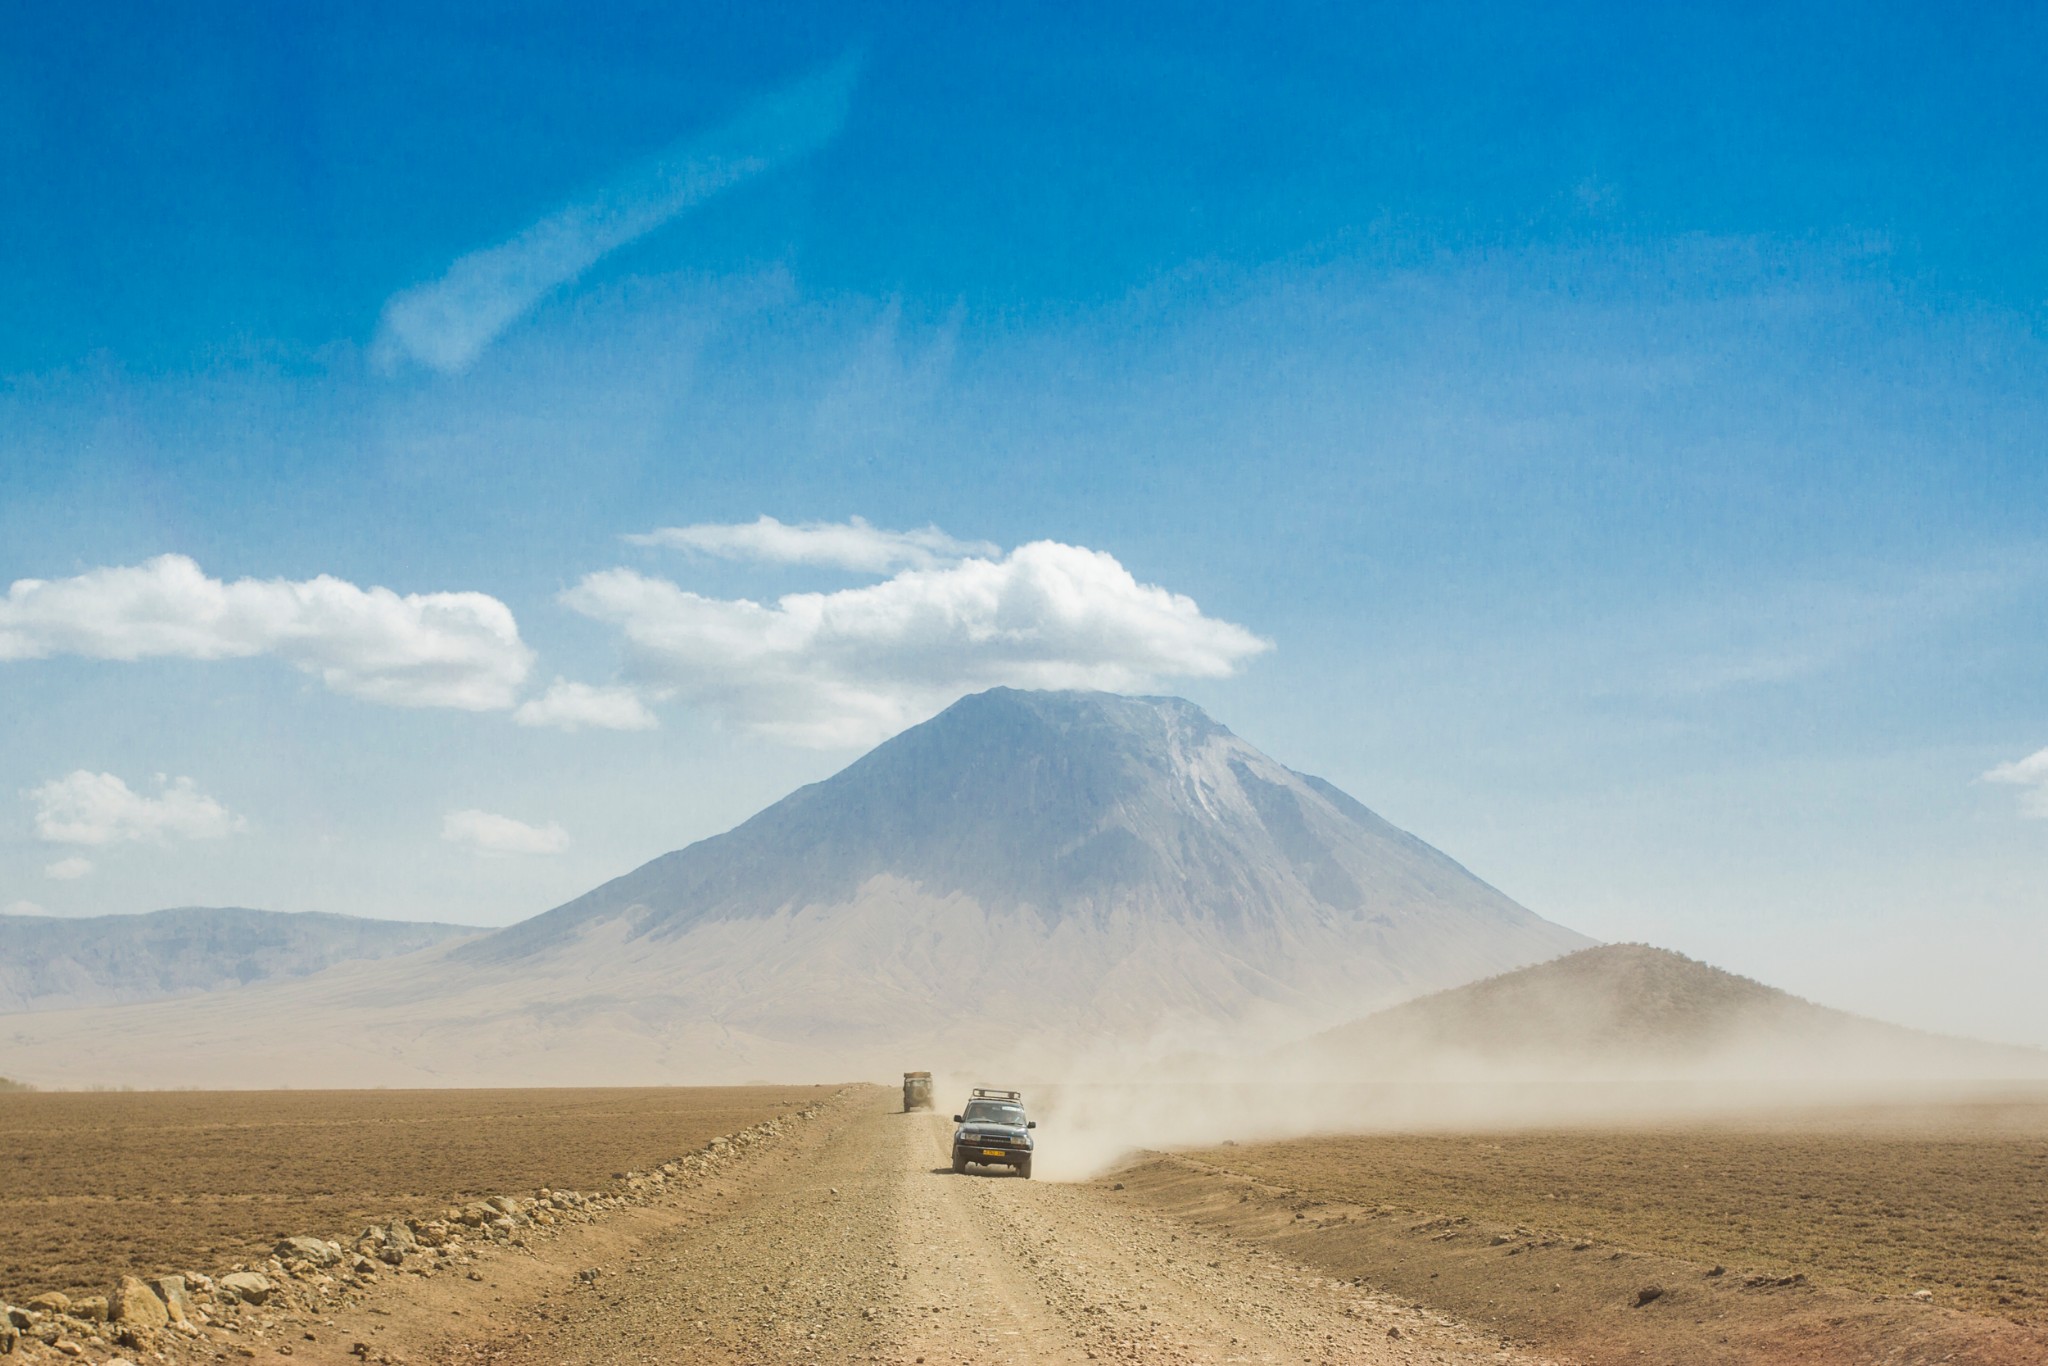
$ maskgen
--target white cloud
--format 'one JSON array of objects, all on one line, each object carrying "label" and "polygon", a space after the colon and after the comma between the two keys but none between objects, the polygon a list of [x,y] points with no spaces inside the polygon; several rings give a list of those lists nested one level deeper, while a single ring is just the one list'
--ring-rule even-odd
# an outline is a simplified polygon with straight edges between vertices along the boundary
[{"label": "white cloud", "polygon": [[746,559],[786,565],[821,565],[880,575],[904,568],[927,568],[972,557],[994,557],[1000,550],[987,542],[963,542],[933,527],[909,531],[891,531],[876,528],[857,516],[844,523],[816,522],[790,525],[765,515],[753,523],[707,524],[665,528],[624,538],[631,543],[692,550],[730,559]]},{"label": "white cloud", "polygon": [[679,214],[752,177],[774,169],[830,143],[844,123],[857,63],[850,57],[753,102],[725,125],[676,143],[582,199],[546,216],[505,242],[458,258],[440,279],[402,291],[386,302],[372,354],[388,370],[404,356],[446,373],[464,370],[495,338],[550,291],[577,278],[604,255],[651,232]]},{"label": "white cloud", "polygon": [[45,868],[45,876],[51,879],[63,881],[75,880],[89,875],[93,870],[94,865],[87,859],[80,857],[67,857],[48,864]]},{"label": "white cloud", "polygon": [[1981,776],[1987,781],[2022,787],[2018,797],[2020,812],[2030,818],[2048,819],[2048,749],[2043,749],[2021,759],[1998,765]]},{"label": "white cloud", "polygon": [[39,904],[23,899],[13,901],[0,908],[0,915],[17,916],[45,916],[50,913]]},{"label": "white cloud", "polygon": [[871,743],[933,713],[964,693],[999,685],[1134,691],[1172,677],[1223,677],[1271,645],[1238,625],[1205,616],[1192,599],[1138,581],[1111,555],[1081,547],[1036,541],[999,558],[971,558],[945,567],[908,569],[879,584],[836,592],[788,594],[772,604],[708,598],[624,568],[589,575],[562,596],[573,609],[622,629],[634,671],[647,681],[749,728],[792,743],[828,747]]},{"label": "white cloud", "polygon": [[524,702],[514,713],[514,720],[521,725],[554,727],[572,732],[584,727],[617,730],[644,730],[658,728],[659,722],[636,691],[626,687],[602,687],[557,679],[542,697]]},{"label": "white cloud", "polygon": [[465,845],[479,852],[494,854],[554,854],[565,850],[570,842],[568,834],[559,824],[537,827],[506,816],[474,809],[447,812],[443,823],[442,840]]},{"label": "white cloud", "polygon": [[26,794],[36,805],[34,824],[37,837],[45,842],[97,846],[123,842],[169,843],[172,839],[194,840],[220,838],[246,829],[246,821],[198,790],[189,777],[157,778],[158,796],[152,797],[136,793],[117,775],[80,770],[45,783]]},{"label": "white cloud", "polygon": [[386,588],[365,588],[325,575],[304,581],[244,579],[228,582],[211,579],[187,556],[166,554],[136,566],[99,568],[64,580],[19,579],[0,602],[0,660],[34,659],[63,654],[115,660],[168,657],[208,660],[274,655],[346,695],[389,705],[491,710],[511,707],[533,661],[508,607],[493,597],[472,591],[400,595]]}]

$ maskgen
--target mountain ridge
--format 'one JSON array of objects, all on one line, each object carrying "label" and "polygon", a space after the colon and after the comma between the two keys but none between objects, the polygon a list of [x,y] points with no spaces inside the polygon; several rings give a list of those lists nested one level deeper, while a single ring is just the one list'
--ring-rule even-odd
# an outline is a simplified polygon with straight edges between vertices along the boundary
[{"label": "mountain ridge", "polygon": [[15,1034],[17,1049],[77,1069],[93,1054],[118,1067],[184,1077],[209,1058],[260,1057],[264,1069],[308,1066],[305,1051],[279,1051],[265,1031],[277,1013],[330,1026],[332,1074],[355,1084],[511,1084],[777,1078],[885,1073],[909,1056],[926,1066],[1068,1058],[1113,1040],[1277,1039],[1338,1023],[1376,1005],[1546,958],[1591,941],[1538,916],[1326,782],[1297,775],[1182,699],[997,689],[971,696],[725,832],[661,856],[541,915],[493,934],[374,964],[345,964],[300,982],[109,1012],[71,1012]]},{"label": "mountain ridge", "polygon": [[[1200,784],[1198,752],[1219,742],[1230,749],[1228,767],[1255,812],[1326,906],[1350,911],[1367,899],[1350,870],[1332,866],[1326,844],[1308,827],[1289,783],[1305,788],[1351,823],[1481,897],[1505,920],[1529,923],[1539,920],[1436,848],[1390,824],[1332,784],[1278,765],[1183,698],[997,688],[968,696],[817,783],[806,785],[733,829],[663,855],[573,900],[467,947],[456,957],[491,962],[533,951],[567,926],[645,906],[645,933],[724,916],[756,918],[796,905],[843,900],[874,876],[890,875],[925,884],[940,894],[966,894],[991,912],[1030,907],[1053,917],[1099,907],[1105,896],[1151,873],[1185,874],[1167,852],[1158,825],[1180,815],[1143,788],[1148,777],[1184,787]],[[738,873],[760,874],[770,849],[802,842],[806,858],[778,861],[743,892]],[[1122,820],[1098,820],[1093,811],[1104,804],[1148,808]],[[1187,804],[1210,807],[1210,793],[1190,789]],[[1232,908],[1211,898],[1202,909],[1227,918]],[[1213,865],[1217,851],[1205,847],[1193,859]],[[1034,838],[1019,840],[1018,829],[1029,824]],[[1161,771],[1159,752],[1175,761]]]},{"label": "mountain ridge", "polygon": [[83,1006],[130,1004],[238,987],[282,977],[305,977],[341,962],[390,958],[481,931],[477,928],[432,922],[391,921],[321,912],[279,912],[240,907],[185,907],[89,917],[0,916],[0,1012],[70,1009]]}]

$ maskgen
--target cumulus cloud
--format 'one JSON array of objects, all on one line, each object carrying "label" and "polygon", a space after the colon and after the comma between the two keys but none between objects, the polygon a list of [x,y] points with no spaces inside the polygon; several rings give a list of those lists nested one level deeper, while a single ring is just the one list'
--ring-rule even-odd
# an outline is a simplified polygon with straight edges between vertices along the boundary
[{"label": "cumulus cloud", "polygon": [[136,793],[117,775],[82,770],[48,781],[27,794],[36,807],[34,825],[36,836],[45,842],[97,846],[126,842],[166,844],[173,840],[217,839],[246,829],[246,821],[213,798],[199,791],[190,778],[157,776],[157,796]]},{"label": "cumulus cloud", "polygon": [[659,722],[634,688],[596,686],[557,679],[542,697],[524,702],[514,713],[514,720],[524,726],[551,727],[573,732],[582,728],[621,730],[644,730],[657,728]]},{"label": "cumulus cloud", "polygon": [[67,655],[116,660],[168,657],[207,660],[272,655],[319,679],[334,692],[388,705],[488,710],[510,708],[533,662],[509,608],[482,592],[448,592],[400,595],[382,587],[365,588],[325,575],[305,581],[209,578],[188,556],[164,555],[135,566],[98,568],[63,580],[19,579],[0,602],[0,661]]},{"label": "cumulus cloud", "polygon": [[80,857],[68,857],[49,863],[45,868],[45,876],[53,880],[67,881],[79,879],[88,875],[93,871],[94,865],[87,859]]},{"label": "cumulus cloud", "polygon": [[484,853],[542,855],[560,853],[570,844],[568,833],[558,824],[536,827],[506,816],[475,809],[449,811],[444,818],[441,839]]},{"label": "cumulus cloud", "polygon": [[876,528],[858,516],[841,523],[817,522],[790,525],[765,515],[751,523],[727,524],[711,523],[665,528],[624,538],[631,543],[690,550],[721,557],[779,564],[830,566],[864,573],[885,574],[905,567],[926,568],[971,557],[993,557],[1000,551],[990,543],[959,541],[931,525],[921,530],[893,531]]},{"label": "cumulus cloud", "polygon": [[705,597],[625,568],[591,574],[562,596],[568,606],[623,631],[633,671],[650,685],[718,712],[741,726],[793,743],[825,747],[871,743],[937,711],[961,694],[999,685],[1139,691],[1170,677],[1224,677],[1271,645],[1241,626],[1204,615],[1193,599],[1136,580],[1112,555],[1044,540],[996,557],[973,557],[939,567],[906,569],[881,583],[837,592],[789,594],[770,604]]},{"label": "cumulus cloud", "polygon": [[2043,749],[2021,759],[1996,766],[1982,776],[1987,781],[2017,786],[2023,790],[2017,795],[2021,814],[2031,818],[2048,819],[2048,749]]},{"label": "cumulus cloud", "polygon": [[0,915],[19,916],[45,916],[50,913],[39,904],[23,899],[13,901],[0,908]]},{"label": "cumulus cloud", "polygon": [[727,123],[674,144],[583,199],[542,218],[507,241],[458,258],[440,279],[402,291],[386,302],[372,355],[387,370],[406,357],[446,373],[464,370],[506,328],[552,290],[577,278],[606,254],[637,239],[732,186],[786,164],[829,143],[843,127],[857,66],[851,56],[754,102]]}]

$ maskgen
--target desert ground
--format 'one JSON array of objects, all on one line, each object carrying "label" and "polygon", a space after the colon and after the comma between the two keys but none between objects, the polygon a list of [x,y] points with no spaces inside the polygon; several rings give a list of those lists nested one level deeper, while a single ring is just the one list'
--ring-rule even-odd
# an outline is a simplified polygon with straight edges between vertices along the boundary
[{"label": "desert ground", "polygon": [[[126,1334],[119,1325],[66,1325],[84,1359],[202,1361],[256,1358],[519,1366],[627,1362],[801,1363],[1380,1362],[1954,1362],[1995,1366],[2048,1360],[2035,1291],[2048,1264],[2040,1203],[2048,1111],[2039,1101],[1901,1112],[1863,1110],[1679,1128],[1331,1137],[1136,1154],[1083,1180],[1061,1181],[950,1171],[945,1114],[902,1113],[896,1092],[853,1086],[669,1093],[668,1118],[700,1125],[681,1158],[682,1130],[659,1121],[661,1092],[487,1094],[494,1129],[553,1133],[553,1141],[506,1137],[502,1171],[559,1189],[574,1180],[618,1196],[594,1217],[548,1219],[544,1203],[498,1234],[318,1269],[241,1257],[281,1286],[263,1306],[202,1297],[191,1327]],[[340,1096],[242,1097],[246,1106],[302,1103],[304,1150],[362,1144],[334,1119]],[[428,1207],[482,1187],[459,1152],[433,1155],[387,1189],[412,1191],[452,1172]],[[409,1102],[415,1123],[463,1093],[372,1093],[352,1101]],[[210,1098],[142,1095],[41,1099],[197,1107]],[[711,1113],[751,1126],[738,1143],[708,1136]],[[158,1199],[125,1202],[174,1226],[182,1206]],[[17,1350],[54,1363],[58,1352],[31,1332]],[[146,1168],[133,1139],[102,1151]],[[540,1172],[554,1143],[574,1170]],[[1061,1142],[1056,1119],[1039,1131],[1048,1148]],[[313,1164],[359,1171],[331,1154]]]},{"label": "desert ground", "polygon": [[592,1188],[625,1171],[812,1102],[823,1090],[812,1087],[561,1090],[0,1093],[0,1252],[0,1300],[19,1303],[41,1292],[100,1293],[121,1273],[152,1275],[263,1257],[280,1237],[353,1232],[368,1223],[435,1211],[452,1201],[544,1186]]}]

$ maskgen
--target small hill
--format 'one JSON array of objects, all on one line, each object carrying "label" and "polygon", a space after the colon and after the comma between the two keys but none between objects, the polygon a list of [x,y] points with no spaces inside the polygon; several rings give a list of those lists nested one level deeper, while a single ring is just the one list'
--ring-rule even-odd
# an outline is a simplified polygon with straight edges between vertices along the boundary
[{"label": "small hill", "polygon": [[235,907],[182,907],[141,914],[72,918],[37,916],[0,916],[0,1014],[151,1001],[310,975],[339,963],[393,957],[480,931],[457,925],[379,920],[324,913],[284,913]]},{"label": "small hill", "polygon": [[1948,1038],[1886,1024],[1822,1006],[1677,953],[1637,943],[1600,946],[1411,1001],[1326,1032],[1303,1046],[1302,1054],[1341,1076],[1367,1077],[1474,1073],[1796,1076],[2048,1076],[2048,1052]]}]

